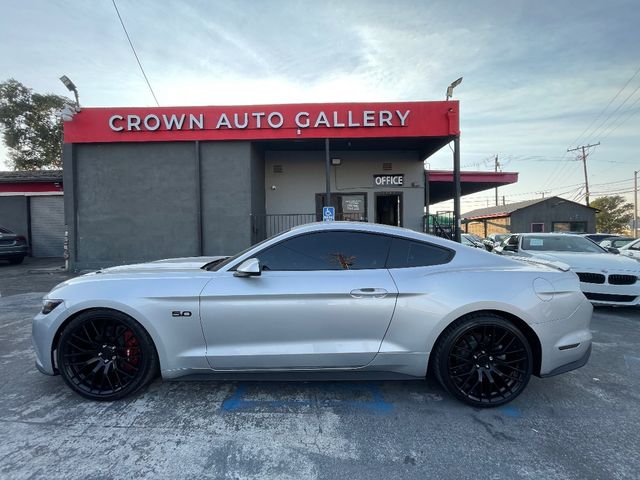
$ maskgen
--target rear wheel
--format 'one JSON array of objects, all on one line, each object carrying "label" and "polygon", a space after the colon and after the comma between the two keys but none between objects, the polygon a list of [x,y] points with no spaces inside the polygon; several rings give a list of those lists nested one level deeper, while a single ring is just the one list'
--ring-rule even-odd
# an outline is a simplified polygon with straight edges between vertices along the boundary
[{"label": "rear wheel", "polygon": [[61,335],[57,350],[57,365],[63,379],[76,393],[89,399],[107,401],[116,400],[132,394],[150,383],[157,371],[158,359],[153,341],[145,330],[132,318],[120,312],[109,310],[93,310],[82,313],[65,327]]},{"label": "rear wheel", "polygon": [[434,351],[434,370],[439,381],[446,390],[461,401],[476,407],[492,407],[504,404],[514,399],[524,390],[531,376],[533,361],[532,350],[526,338],[518,328],[500,316],[492,314],[480,314],[465,317],[455,322],[446,329]]}]

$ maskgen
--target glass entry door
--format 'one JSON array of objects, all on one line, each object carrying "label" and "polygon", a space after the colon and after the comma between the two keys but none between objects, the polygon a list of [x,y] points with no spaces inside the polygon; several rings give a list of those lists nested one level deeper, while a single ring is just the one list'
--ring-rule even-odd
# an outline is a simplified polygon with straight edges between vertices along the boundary
[{"label": "glass entry door", "polygon": [[[350,193],[346,194],[338,193],[331,193],[331,206],[335,207],[336,213],[336,220],[360,221],[367,222],[367,198],[366,193]],[[326,194],[316,194],[316,214],[318,221],[322,221],[322,207],[327,206],[326,199]]]},{"label": "glass entry door", "polygon": [[376,223],[401,227],[403,222],[402,215],[402,193],[383,193],[375,193],[375,203]]}]

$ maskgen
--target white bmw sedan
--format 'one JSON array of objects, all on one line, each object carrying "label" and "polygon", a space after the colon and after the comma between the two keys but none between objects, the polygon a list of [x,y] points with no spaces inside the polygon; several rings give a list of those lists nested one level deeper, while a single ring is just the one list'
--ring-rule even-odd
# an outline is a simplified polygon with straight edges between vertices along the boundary
[{"label": "white bmw sedan", "polygon": [[583,366],[591,352],[590,322],[593,308],[580,291],[577,275],[563,268],[527,264],[405,229],[362,223],[336,222],[301,226],[269,239],[231,257],[177,259],[104,269],[61,283],[45,296],[42,312],[33,320],[33,338],[39,371],[49,375],[60,374],[69,387],[82,396],[96,400],[116,400],[144,388],[158,373],[167,380],[191,375],[221,379],[261,378],[346,379],[352,378],[423,379],[430,368],[446,390],[460,400],[478,407],[498,406],[514,399],[523,391],[532,374],[545,378]]},{"label": "white bmw sedan", "polygon": [[565,263],[579,276],[582,290],[587,298],[597,305],[628,306],[640,306],[640,262],[624,256],[612,254],[602,247],[580,235],[564,234],[525,233],[513,235],[504,241],[495,251],[500,254],[516,257],[532,257],[538,259]]}]

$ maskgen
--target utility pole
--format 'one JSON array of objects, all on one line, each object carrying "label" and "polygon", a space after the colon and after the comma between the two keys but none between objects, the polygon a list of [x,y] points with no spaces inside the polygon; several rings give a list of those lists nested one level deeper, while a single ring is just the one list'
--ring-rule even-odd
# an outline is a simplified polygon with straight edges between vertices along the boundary
[{"label": "utility pole", "polygon": [[635,237],[638,237],[640,229],[638,223],[638,181],[637,183],[638,177],[638,173],[640,173],[640,169],[639,171],[634,171],[634,229]]},{"label": "utility pole", "polygon": [[[494,164],[494,171],[497,172],[500,166],[500,164],[498,158],[498,154],[495,155]],[[498,194],[498,187],[496,187],[495,190],[495,205],[497,206],[499,205]]]},{"label": "utility pole", "polygon": [[586,160],[587,158],[587,154],[586,150],[591,147],[600,146],[600,141],[596,144],[591,144],[578,147],[571,149],[567,149],[567,152],[571,152],[581,150],[582,154],[581,159],[583,163],[584,174],[585,182],[585,195],[586,205],[590,206],[589,190],[587,170]]}]

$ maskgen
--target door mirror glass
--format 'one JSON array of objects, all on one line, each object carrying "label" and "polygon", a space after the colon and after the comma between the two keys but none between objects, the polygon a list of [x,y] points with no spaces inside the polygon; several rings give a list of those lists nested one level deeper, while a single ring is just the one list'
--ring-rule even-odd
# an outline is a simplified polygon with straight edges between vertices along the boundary
[{"label": "door mirror glass", "polygon": [[241,263],[237,268],[233,276],[240,277],[257,276],[261,275],[261,268],[259,260],[256,258],[250,258]]},{"label": "door mirror glass", "polygon": [[605,247],[608,252],[614,254],[618,254],[620,253],[618,249],[619,248],[611,247]]}]

